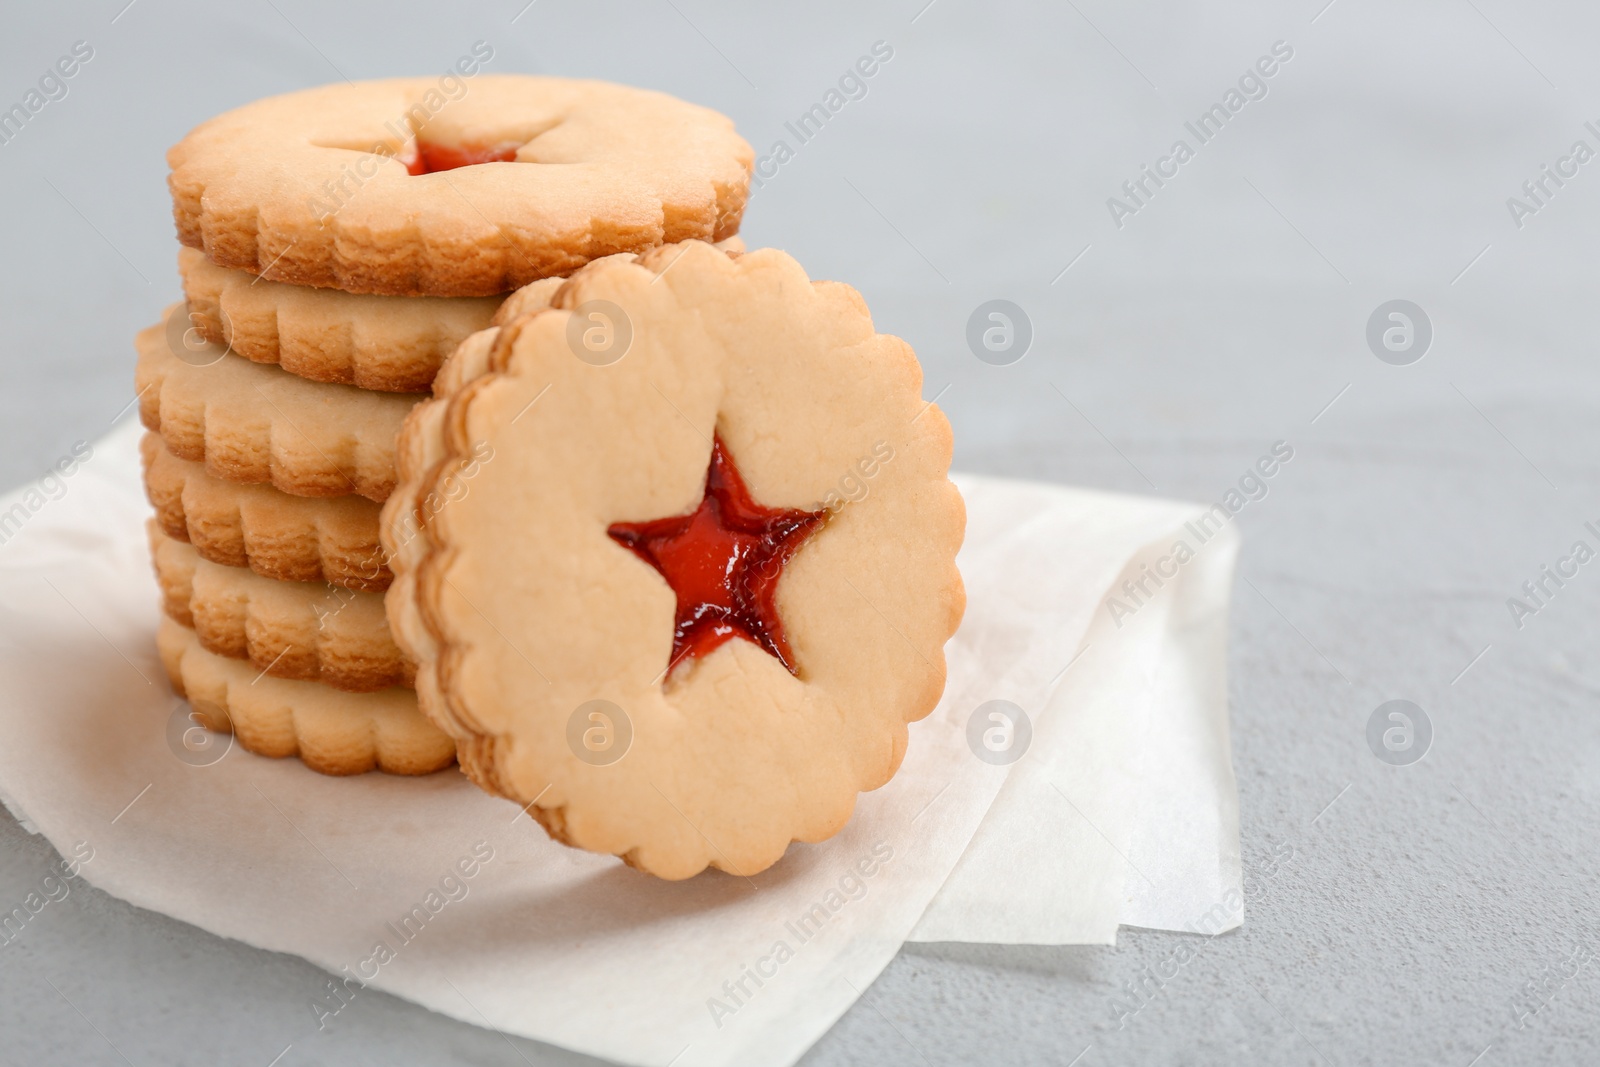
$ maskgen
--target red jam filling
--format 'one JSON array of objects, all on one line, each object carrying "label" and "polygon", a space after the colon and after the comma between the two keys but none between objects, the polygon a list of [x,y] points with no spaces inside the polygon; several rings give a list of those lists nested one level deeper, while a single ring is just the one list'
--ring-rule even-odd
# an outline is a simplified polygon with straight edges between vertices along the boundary
[{"label": "red jam filling", "polygon": [[636,523],[615,523],[607,534],[661,572],[677,597],[672,667],[690,656],[704,656],[735,636],[749,640],[773,655],[793,674],[797,672],[774,601],[783,566],[823,520],[826,513],[766,508],[754,501],[720,438],[715,440],[702,501],[692,514]]},{"label": "red jam filling", "polygon": [[408,171],[413,176],[451,170],[480,164],[500,162],[515,162],[520,144],[503,144],[492,146],[470,145],[446,145],[418,142],[418,154],[408,165]]}]

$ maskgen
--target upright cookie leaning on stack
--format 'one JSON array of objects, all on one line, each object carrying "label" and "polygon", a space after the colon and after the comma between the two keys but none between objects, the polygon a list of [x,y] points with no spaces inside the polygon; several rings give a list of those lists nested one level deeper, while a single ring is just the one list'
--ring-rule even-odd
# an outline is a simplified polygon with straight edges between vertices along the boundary
[{"label": "upright cookie leaning on stack", "polygon": [[736,244],[753,153],[722,115],[655,93],[602,83],[484,74],[444,95],[433,78],[329,86],[259,101],[201,124],[167,154],[186,301],[139,335],[137,372],[147,493],[158,514],[150,538],[167,611],[157,638],[169,677],[203,726],[234,731],[243,747],[269,756],[295,755],[323,773],[428,773],[454,761],[455,742],[418,712],[410,662],[398,654],[376,601],[393,577],[378,538],[378,507],[394,488],[396,434],[406,413],[425,396],[445,357],[467,336],[488,326],[509,290],[568,273],[597,258],[696,237]]},{"label": "upright cookie leaning on stack", "polygon": [[671,879],[689,877],[709,866],[748,876],[776,862],[792,840],[822,841],[846,823],[858,793],[888,782],[906,752],[909,723],[931,712],[944,689],[944,645],[963,615],[964,593],[954,560],[964,532],[964,504],[949,479],[951,428],[935,404],[921,400],[921,369],[905,341],[876,333],[862,297],[845,284],[810,281],[795,260],[771,248],[736,256],[690,242],[591,264],[562,284],[530,285],[506,304],[502,325],[467,339],[440,372],[434,398],[409,413],[399,446],[399,484],[383,509],[381,531],[396,578],[384,601],[397,642],[414,659],[421,710],[458,740],[462,768],[484,789],[522,803],[553,837]]}]

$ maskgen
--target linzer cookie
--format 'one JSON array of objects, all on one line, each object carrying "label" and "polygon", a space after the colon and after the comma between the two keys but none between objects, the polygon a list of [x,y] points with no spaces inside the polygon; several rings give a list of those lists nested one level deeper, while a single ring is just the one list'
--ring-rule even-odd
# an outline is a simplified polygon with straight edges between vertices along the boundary
[{"label": "linzer cookie", "polygon": [[354,385],[364,389],[393,392],[427,392],[442,360],[468,335],[487,326],[501,302],[499,297],[459,298],[375,296],[284,284],[212,264],[200,250],[182,248],[178,261],[191,324],[206,341],[225,346],[253,362],[277,364],[293,375],[316,381]]},{"label": "linzer cookie", "polygon": [[402,775],[426,774],[449,766],[455,760],[455,743],[419,713],[413,691],[402,688],[365,693],[344,692],[313,682],[289,680],[267,676],[247,662],[207,653],[192,630],[167,617],[158,626],[157,646],[171,684],[178,695],[186,697],[206,729],[234,733],[243,749],[276,758],[298,756],[311,770],[330,775],[356,774],[375,769]]},{"label": "linzer cookie", "polygon": [[226,566],[247,567],[263,577],[290,582],[323,581],[349,589],[382,592],[392,581],[378,535],[379,505],[362,497],[309,498],[293,496],[264,485],[246,485],[211,477],[201,463],[179,459],[168,451],[157,434],[147,433],[141,441],[146,491],[163,531],[173,539],[190,542],[202,558]]},{"label": "linzer cookie", "polygon": [[331,586],[320,582],[283,582],[261,577],[244,568],[229,567],[201,559],[191,546],[168,538],[152,520],[149,531],[152,558],[167,615],[194,630],[205,650],[224,656],[249,660],[259,671],[277,677],[320,682],[346,691],[363,692],[411,684],[413,671],[391,637],[380,595]]},{"label": "linzer cookie", "polygon": [[400,446],[400,483],[383,511],[383,534],[396,577],[385,602],[397,641],[416,664],[420,708],[458,740],[463,768],[484,788],[525,804],[553,837],[668,878],[685,878],[709,866],[748,875],[775,863],[792,840],[821,841],[844,826],[858,794],[888,782],[904,756],[909,724],[930,712],[945,685],[943,646],[961,618],[965,598],[954,560],[964,531],[964,505],[947,477],[952,435],[942,412],[920,398],[921,368],[903,340],[875,333],[861,296],[843,284],[810,281],[793,258],[769,249],[732,257],[696,241],[583,268],[548,299],[462,346],[436,380],[436,396],[409,416]]},{"label": "linzer cookie", "polygon": [[204,251],[215,264],[294,284],[391,295],[490,296],[541,278],[566,274],[595,259],[691,238],[718,240],[736,234],[745,204],[753,153],[725,116],[658,93],[598,82],[515,75],[478,77],[458,99],[442,101],[431,79],[404,79],[332,85],[257,101],[203,123],[167,153],[175,221],[181,243]]},{"label": "linzer cookie", "polygon": [[[182,248],[178,261],[187,303],[184,312],[195,335],[184,346],[198,352],[198,341],[220,345],[257,363],[275,363],[292,374],[315,381],[349,384],[374,391],[427,392],[444,359],[469,335],[501,319],[502,297],[465,298],[401,297],[358,294],[271,282],[246,272],[219,267],[198,250]],[[548,300],[537,282],[512,294],[517,300],[506,312]],[[743,251],[743,243],[736,235],[716,244],[726,251]],[[562,280],[547,279],[550,293]]]},{"label": "linzer cookie", "polygon": [[177,457],[201,463],[212,476],[241,483],[269,483],[287,493],[305,496],[334,496],[353,493],[381,502],[394,486],[394,440],[404,417],[420,397],[308,381],[271,366],[258,365],[209,343],[196,348],[172,341],[172,316],[182,314],[177,307],[168,309],[167,325],[150,326],[138,335],[136,381],[141,419]]}]

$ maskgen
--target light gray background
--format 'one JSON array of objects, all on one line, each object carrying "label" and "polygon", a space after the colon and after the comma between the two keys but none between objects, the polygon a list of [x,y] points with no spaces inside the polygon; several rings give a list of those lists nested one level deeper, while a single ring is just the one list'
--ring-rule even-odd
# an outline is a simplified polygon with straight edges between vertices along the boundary
[{"label": "light gray background", "polygon": [[[1110,998],[1176,947],[1179,936],[1127,930],[1116,949],[909,946],[807,1058],[807,1063],[1354,1064],[1573,1064],[1597,1062],[1600,980],[1590,963],[1519,1031],[1512,1004],[1526,982],[1555,978],[1574,945],[1594,946],[1600,793],[1600,562],[1592,563],[1519,631],[1504,602],[1600,519],[1595,308],[1600,160],[1589,164],[1518,230],[1505,200],[1568,148],[1600,114],[1599,15],[1592,5],[1479,0],[1008,4],[956,0],[770,5],[671,0],[589,4],[521,1],[429,6],[260,0],[231,5],[105,0],[83,5],[7,5],[0,42],[0,103],[9,104],[79,38],[96,57],[0,156],[0,293],[6,378],[0,482],[20,485],[82,438],[97,438],[132,397],[132,335],[178,293],[162,151],[201,119],[259,96],[332,80],[440,71],[481,38],[496,49],[490,69],[609,78],[664,90],[727,112],[761,153],[880,38],[895,57],[751,202],[744,234],[862,289],[881,328],[910,339],[957,433],[957,464],[971,470],[1214,500],[1280,438],[1296,455],[1239,518],[1245,538],[1229,659],[1246,867],[1292,845],[1238,932],[1217,939],[1119,1031]],[[81,886],[0,950],[0,1062],[269,1064],[350,1063],[559,1063],[582,1057],[472,1028],[373,992],[317,1035],[308,1005],[323,979],[310,964],[228,943]],[[1295,51],[1269,88],[1119,231],[1104,203],[1280,39]],[[1011,367],[984,366],[964,346],[967,314],[995,296],[1022,304],[1037,330],[1031,353]],[[1437,731],[1431,752],[1412,767],[1385,766],[1366,748],[1365,723],[1377,704],[1401,696],[1423,705]],[[1371,310],[1397,296],[1424,306],[1436,330],[1427,358],[1408,368],[1380,364],[1362,337]],[[0,903],[22,899],[55,859],[49,847],[0,818]]]}]

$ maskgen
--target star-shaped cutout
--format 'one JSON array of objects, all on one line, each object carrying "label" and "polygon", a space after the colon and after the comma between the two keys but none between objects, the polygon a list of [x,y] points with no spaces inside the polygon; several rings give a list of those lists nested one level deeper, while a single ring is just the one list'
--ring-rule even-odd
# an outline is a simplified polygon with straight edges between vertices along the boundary
[{"label": "star-shaped cutout", "polygon": [[415,157],[407,163],[408,172],[413,176],[435,173],[488,163],[503,162],[515,162],[521,142],[504,142],[492,145],[453,145],[435,144],[419,141]]},{"label": "star-shaped cutout", "polygon": [[793,674],[796,669],[774,601],[783,566],[822,522],[827,513],[768,508],[755,503],[719,436],[714,443],[702,501],[692,513],[644,522],[611,524],[607,534],[650,564],[665,578],[677,598],[674,640],[670,667],[690,656],[705,656],[728,640],[739,636],[768,651]]}]

